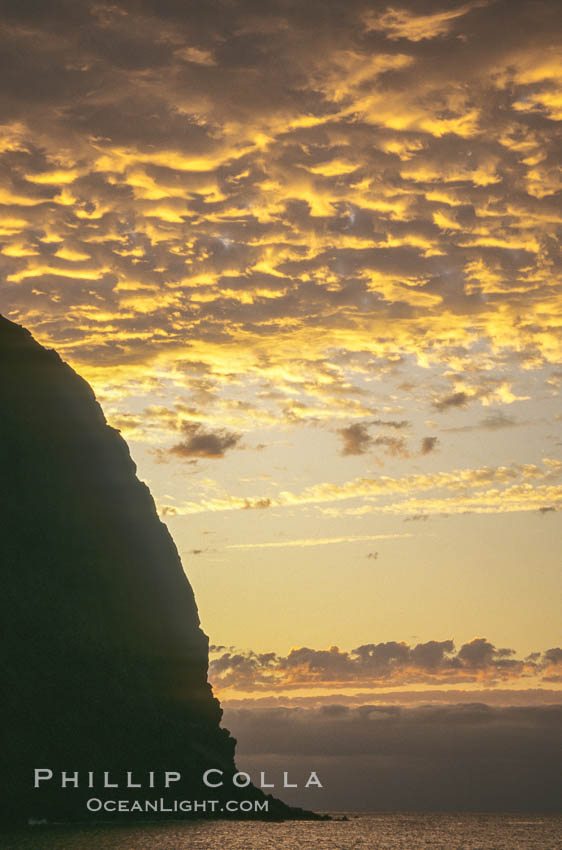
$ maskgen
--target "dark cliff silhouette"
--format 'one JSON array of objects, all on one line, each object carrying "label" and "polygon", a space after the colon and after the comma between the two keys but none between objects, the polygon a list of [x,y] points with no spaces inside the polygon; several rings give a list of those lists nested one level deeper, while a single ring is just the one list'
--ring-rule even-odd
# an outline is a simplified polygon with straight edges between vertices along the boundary
[{"label": "dark cliff silhouette", "polygon": [[[211,799],[264,799],[256,788],[207,789],[200,783],[203,771],[216,766],[229,778],[234,772],[234,739],[219,725],[222,712],[207,682],[208,640],[200,628],[194,596],[169,531],[159,519],[149,489],[135,477],[136,468],[118,431],[108,426],[91,389],[57,354],[38,345],[27,331],[0,316],[0,560],[2,572],[1,614],[4,631],[1,654],[2,724],[5,741],[2,754],[4,820],[35,818],[88,819],[85,802],[89,797]],[[155,790],[103,792],[98,779],[106,769],[123,781],[124,771],[134,771],[146,779],[148,770],[157,772]],[[183,779],[166,793],[157,774],[164,770],[180,771]],[[59,771],[80,771],[80,787],[61,789]],[[33,790],[33,769],[53,769],[54,780]],[[270,814],[276,818],[303,815],[270,798]],[[86,787],[86,771],[95,771],[95,789]]]}]

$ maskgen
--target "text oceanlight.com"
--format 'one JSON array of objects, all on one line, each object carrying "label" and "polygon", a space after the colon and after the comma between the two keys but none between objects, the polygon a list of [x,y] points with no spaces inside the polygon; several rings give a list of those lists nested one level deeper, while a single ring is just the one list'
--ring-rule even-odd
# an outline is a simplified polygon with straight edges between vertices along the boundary
[{"label": "text oceanlight.com", "polygon": [[87,809],[91,812],[145,813],[149,812],[162,813],[171,813],[186,812],[203,814],[229,812],[269,812],[269,800],[230,800],[226,801],[212,800],[166,800],[162,798],[149,800],[102,800],[98,798],[91,798],[86,803]]}]

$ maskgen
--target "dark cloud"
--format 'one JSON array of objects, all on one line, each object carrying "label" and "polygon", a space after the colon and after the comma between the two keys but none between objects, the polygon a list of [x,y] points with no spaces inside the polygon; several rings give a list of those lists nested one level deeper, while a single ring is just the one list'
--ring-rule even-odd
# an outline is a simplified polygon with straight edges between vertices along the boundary
[{"label": "dark cloud", "polygon": [[227,450],[236,447],[242,435],[222,429],[218,431],[207,431],[201,423],[189,422],[182,425],[182,430],[188,435],[187,439],[173,446],[169,452],[182,458],[206,458],[211,459],[222,458]]},{"label": "dark cloud", "polygon": [[481,430],[489,430],[493,431],[505,428],[509,428],[526,424],[517,420],[514,417],[506,415],[503,411],[499,410],[491,413],[480,420],[478,424],[447,428],[446,430],[452,432],[467,432]]},{"label": "dark cloud", "polygon": [[343,439],[343,445],[341,451],[341,455],[360,455],[365,454],[374,447],[382,447],[387,455],[396,456],[408,457],[406,438],[386,435],[371,436],[368,431],[369,424],[383,424],[398,429],[410,424],[406,421],[400,422],[384,422],[380,419],[370,423],[355,423],[337,430]]},{"label": "dark cloud", "polygon": [[562,648],[558,647],[547,650],[544,654],[543,665],[545,669],[543,677],[543,681],[551,683],[558,683],[562,682]]},{"label": "dark cloud", "polygon": [[545,673],[550,676],[559,674],[562,661],[557,649],[549,650],[536,658],[517,659],[513,649],[497,648],[485,638],[476,638],[464,644],[456,652],[453,640],[431,641],[414,645],[393,641],[362,645],[350,651],[340,650],[337,646],[319,650],[304,647],[292,649],[286,657],[273,653],[259,654],[252,652],[225,653],[210,663],[210,680],[219,688],[233,688],[250,692],[257,692],[275,687],[290,690],[329,685],[336,688],[351,685],[377,688],[391,685],[419,683],[429,684],[438,682],[442,684],[481,682],[495,683],[520,680]]},{"label": "dark cloud", "polygon": [[[557,705],[561,703],[560,690],[541,686],[521,689],[511,687],[477,688],[479,689],[443,688],[435,689],[430,687],[414,690],[396,689],[377,692],[377,704],[383,705],[418,706],[450,704],[474,704],[476,698],[482,703],[499,707],[529,705]],[[293,692],[289,694],[247,695],[240,698],[227,697],[221,700],[222,705],[229,708],[277,708],[281,707],[296,708],[314,708],[335,703],[352,707],[357,707],[373,701],[373,691],[359,690],[352,693],[344,692],[332,692],[328,690],[313,694]]]},{"label": "dark cloud", "polygon": [[558,665],[562,665],[562,648],[557,647],[547,650],[544,654],[544,660],[546,664]]},{"label": "dark cloud", "polygon": [[458,654],[459,660],[472,668],[479,668],[488,666],[493,659],[498,653],[490,642],[483,638],[478,638],[462,646]]},{"label": "dark cloud", "polygon": [[470,397],[465,392],[461,391],[446,395],[441,397],[433,401],[433,407],[440,412],[443,412],[451,408],[465,407]]},{"label": "dark cloud", "polygon": [[[225,721],[238,740],[238,765],[258,777],[261,769],[281,783],[283,769],[301,784],[301,789],[284,793],[286,801],[310,805],[313,798],[316,809],[380,811],[511,811],[540,812],[559,811],[558,778],[561,753],[562,705],[500,707],[482,704],[428,705],[415,708],[367,704],[351,707],[336,702],[315,708],[226,708]],[[482,815],[479,845],[488,847],[495,821]],[[313,793],[302,789],[311,769],[317,770],[324,788]],[[558,825],[553,822],[547,844],[555,847]],[[529,836],[536,834],[537,825],[531,822]],[[402,830],[411,828],[406,815]],[[520,823],[514,827],[519,837],[523,828]],[[411,846],[416,846],[418,838],[413,837]]]},{"label": "dark cloud", "polygon": [[408,456],[407,444],[405,438],[401,437],[395,437],[384,435],[379,435],[372,440],[372,444],[375,446],[383,446],[385,453],[391,456],[396,457],[400,456],[404,458]]},{"label": "dark cloud", "polygon": [[436,436],[427,436],[422,439],[421,446],[421,454],[426,455],[434,451],[439,441]]},{"label": "dark cloud", "polygon": [[369,449],[372,442],[372,439],[368,432],[366,424],[355,423],[343,428],[337,430],[343,439],[343,445],[341,451],[341,455],[358,455],[365,454]]},{"label": "dark cloud", "polygon": [[243,507],[243,510],[258,509],[266,509],[272,506],[272,502],[271,498],[262,498],[254,500],[247,499]]},{"label": "dark cloud", "polygon": [[518,423],[516,419],[506,414],[500,410],[489,414],[480,421],[479,426],[484,429],[493,430],[516,426]]},{"label": "dark cloud", "polygon": [[369,424],[382,427],[388,427],[396,429],[402,429],[408,427],[410,423],[408,420],[390,420],[374,419]]}]

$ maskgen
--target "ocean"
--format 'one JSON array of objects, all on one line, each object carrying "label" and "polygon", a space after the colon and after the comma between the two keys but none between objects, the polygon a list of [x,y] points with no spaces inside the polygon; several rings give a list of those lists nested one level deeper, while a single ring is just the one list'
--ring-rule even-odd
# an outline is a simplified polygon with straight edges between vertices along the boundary
[{"label": "ocean", "polygon": [[300,821],[283,822],[203,821],[192,823],[167,822],[138,825],[94,825],[81,827],[35,826],[22,831],[0,833],[1,850],[562,850],[562,816],[513,814],[429,814],[385,813],[367,814],[347,813],[349,820],[320,822]]}]

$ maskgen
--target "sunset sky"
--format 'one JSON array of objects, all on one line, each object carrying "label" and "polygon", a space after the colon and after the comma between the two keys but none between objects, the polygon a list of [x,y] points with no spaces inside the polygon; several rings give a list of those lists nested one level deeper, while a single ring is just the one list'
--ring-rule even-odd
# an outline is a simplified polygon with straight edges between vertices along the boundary
[{"label": "sunset sky", "polygon": [[238,705],[285,696],[289,704],[396,693],[413,702],[418,692],[481,694],[485,701],[553,702],[562,679],[560,637],[562,311],[558,238],[562,221],[560,150],[562,55],[559,49],[560,4],[554,0],[356,2],[339,0],[61,2],[8,4],[1,21],[3,52],[0,146],[0,311],[59,354],[91,383],[111,425],[120,429],[179,549],[215,654],[211,674],[219,697]]}]

